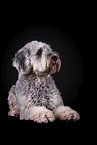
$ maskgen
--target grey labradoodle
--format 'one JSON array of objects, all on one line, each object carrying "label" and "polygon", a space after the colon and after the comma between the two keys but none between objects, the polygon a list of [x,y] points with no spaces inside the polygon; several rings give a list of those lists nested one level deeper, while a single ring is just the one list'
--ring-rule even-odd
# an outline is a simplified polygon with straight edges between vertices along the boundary
[{"label": "grey labradoodle", "polygon": [[31,41],[33,42],[28,43],[15,54],[15,57],[13,61],[13,65],[18,71],[18,79],[15,85],[12,86],[9,92],[8,101],[10,111],[8,113],[9,116],[20,116],[20,120],[33,120],[39,123],[46,123],[49,121],[53,122],[56,118],[60,119],[61,120],[68,120],[72,119],[75,120],[79,120],[80,117],[78,113],[74,110],[67,106],[64,106],[62,98],[60,93],[56,86],[52,76],[51,75],[57,72],[59,72],[61,64],[61,61],[58,53],[53,51],[50,46],[48,44],[36,41]]}]

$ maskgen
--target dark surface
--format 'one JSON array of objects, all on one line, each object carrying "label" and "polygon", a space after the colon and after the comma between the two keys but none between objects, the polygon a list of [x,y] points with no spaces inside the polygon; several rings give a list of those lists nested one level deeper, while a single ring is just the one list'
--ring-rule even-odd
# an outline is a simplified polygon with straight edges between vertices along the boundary
[{"label": "dark surface", "polygon": [[[0,67],[1,69],[0,74],[1,72],[1,80],[0,82],[1,86],[0,109],[0,113],[1,127],[2,125],[5,130],[8,129],[6,128],[15,130],[16,129],[24,129],[26,128],[31,130],[31,128],[35,128],[44,129],[42,128],[51,129],[56,129],[60,128],[62,132],[62,130],[70,128],[75,130],[77,128],[79,131],[81,128],[81,121],[83,118],[82,110],[81,108],[84,98],[87,98],[86,94],[87,86],[87,77],[88,79],[87,72],[87,57],[88,51],[84,44],[85,38],[85,34],[86,32],[83,25],[78,17],[74,19],[74,17],[69,17],[68,21],[64,21],[63,18],[55,19],[52,21],[48,20],[44,23],[40,21],[34,20],[34,22],[30,20],[30,24],[28,21],[24,23],[24,19],[20,19],[20,20],[13,18],[10,16],[6,26],[5,21],[3,21],[1,29],[2,40],[1,41],[1,50],[3,51],[0,55],[0,62],[2,59],[6,52],[6,55],[7,61],[3,61],[3,65],[2,63]],[[20,46],[24,45],[24,40],[29,41],[27,40],[22,38],[20,44],[16,42],[21,38],[17,37],[15,41],[13,39],[21,32],[26,29],[30,27],[35,27],[38,25],[43,25],[45,24],[57,28],[63,32],[65,32],[73,41],[76,45],[80,54],[82,60],[83,68],[83,72],[84,76],[82,82],[82,77],[79,81],[79,85],[77,89],[77,94],[76,91],[71,93],[71,97],[73,93],[74,93],[74,96],[72,100],[70,96],[70,100],[66,99],[68,103],[65,103],[74,109],[80,114],[81,118],[79,121],[75,122],[70,121],[70,122],[61,121],[57,120],[52,123],[44,124],[38,124],[32,121],[20,121],[18,118],[10,117],[7,114],[8,110],[8,106],[7,101],[8,91],[13,83],[14,82],[15,82],[17,77],[17,73],[15,69],[13,69],[11,65],[11,61],[7,62],[10,60],[11,56],[14,57],[14,54],[19,47]],[[64,91],[66,84],[64,84],[64,76],[60,75],[63,70],[67,76],[68,72],[65,72],[63,65],[59,74],[55,74],[54,78],[60,91],[63,97],[65,93]],[[59,48],[56,47],[56,43],[57,42],[58,45],[58,41],[56,37],[56,42],[49,36],[44,39],[50,40],[49,39],[50,37],[51,46],[53,45],[54,48],[58,50]],[[13,41],[14,44],[10,44],[16,46],[16,50],[11,48],[12,51],[8,51],[7,49],[9,45],[10,41],[11,42]],[[39,39],[41,37],[39,33],[37,35]],[[60,57],[64,58],[64,55]],[[61,63],[65,64],[67,63],[63,62]],[[32,39],[29,35],[30,38],[27,39]],[[60,53],[62,54],[61,50]],[[49,42],[50,41],[46,42],[49,43]],[[61,37],[60,40],[61,42]],[[6,68],[7,65],[7,70]],[[60,82],[61,79],[61,84]],[[63,98],[65,101],[64,97]]]}]

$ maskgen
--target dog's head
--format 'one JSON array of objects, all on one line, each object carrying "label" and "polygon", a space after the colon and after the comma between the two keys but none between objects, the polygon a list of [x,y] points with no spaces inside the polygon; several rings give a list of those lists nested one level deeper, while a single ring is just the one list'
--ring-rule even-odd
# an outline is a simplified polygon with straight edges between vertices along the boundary
[{"label": "dog's head", "polygon": [[52,51],[52,50],[48,44],[36,41],[31,41],[33,42],[28,43],[21,49],[15,54],[15,57],[13,62],[13,66],[17,68],[18,72],[21,74],[26,74],[33,73],[39,75],[46,75],[56,73],[54,72],[59,72],[61,64],[61,59],[60,61],[59,54],[57,53]]}]

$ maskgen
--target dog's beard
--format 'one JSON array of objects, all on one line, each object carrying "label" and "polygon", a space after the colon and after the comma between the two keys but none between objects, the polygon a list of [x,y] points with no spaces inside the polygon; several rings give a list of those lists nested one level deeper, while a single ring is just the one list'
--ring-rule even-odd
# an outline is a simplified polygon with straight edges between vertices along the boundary
[{"label": "dog's beard", "polygon": [[50,65],[49,69],[50,67],[50,74],[55,74],[53,73],[59,72],[61,65],[61,61],[59,57],[57,61],[58,62],[53,62],[55,61],[51,60]]},{"label": "dog's beard", "polygon": [[58,58],[57,62],[53,61],[51,58],[47,60],[46,67],[47,68],[43,71],[39,71],[37,70],[36,69],[35,74],[43,76],[46,75],[53,74],[57,72],[59,72],[61,65],[61,61],[59,57]]}]

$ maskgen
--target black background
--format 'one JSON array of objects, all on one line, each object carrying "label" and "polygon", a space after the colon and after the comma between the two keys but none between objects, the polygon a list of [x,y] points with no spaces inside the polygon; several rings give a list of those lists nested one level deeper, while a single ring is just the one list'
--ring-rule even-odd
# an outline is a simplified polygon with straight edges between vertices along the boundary
[{"label": "black background", "polygon": [[[65,13],[64,8],[63,11],[59,13],[54,13],[44,14],[46,13],[40,14],[33,14],[33,12],[31,12],[29,13],[33,15],[28,15],[22,11],[18,14],[14,13],[13,15],[12,11],[8,14],[3,15],[1,29],[1,47],[2,53],[0,53],[0,63],[3,58],[3,55],[6,51],[10,42],[21,32],[26,29],[30,27],[35,27],[41,25],[51,26],[56,28],[67,34],[73,41],[76,45],[79,51],[82,58],[83,70],[83,81],[77,94],[77,95],[70,104],[71,107],[79,112],[81,118],[79,121],[75,122],[70,121],[70,122],[61,121],[57,120],[52,123],[44,124],[38,124],[32,121],[22,121],[18,120],[18,118],[10,117],[9,118],[7,114],[8,110],[7,97],[8,95],[4,89],[3,85],[2,84],[2,77],[1,80],[1,87],[0,110],[1,118],[4,128],[8,127],[9,128],[13,128],[13,125],[15,129],[18,128],[22,129],[29,128],[33,128],[38,129],[36,128],[43,129],[43,128],[50,129],[58,129],[64,130],[64,128],[70,128],[73,130],[77,128],[79,131],[81,128],[81,121],[83,117],[82,111],[82,107],[81,102],[83,102],[85,95],[86,97],[87,83],[87,79],[86,75],[88,70],[87,69],[87,53],[88,55],[87,49],[84,42],[85,42],[86,29],[83,13],[78,12],[78,13],[75,12],[74,14],[70,13]],[[2,67],[2,66],[0,67],[1,69]],[[56,76],[58,79],[57,75]]]}]

